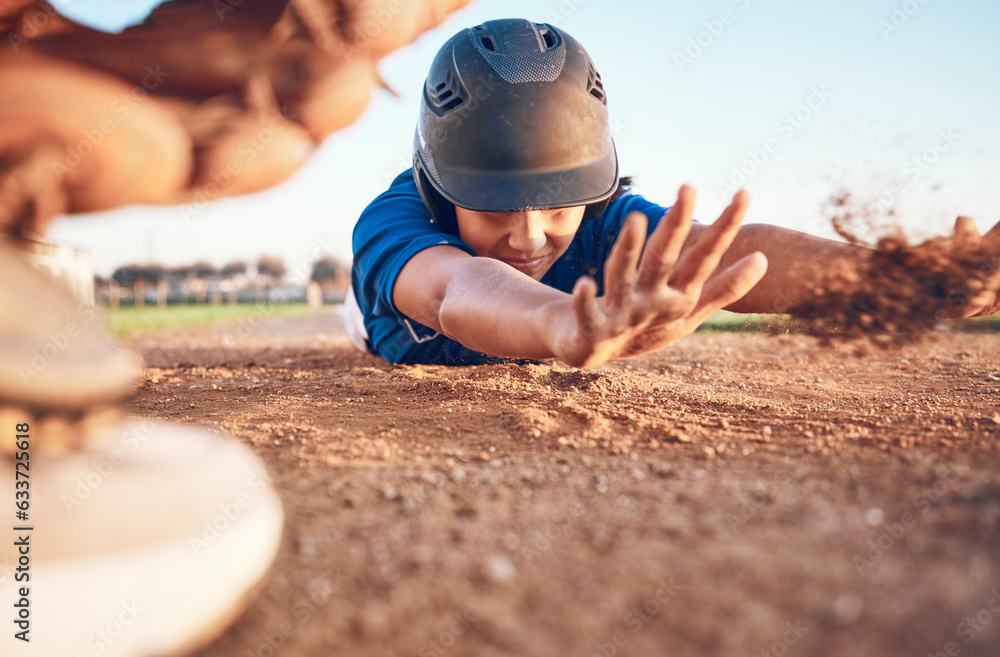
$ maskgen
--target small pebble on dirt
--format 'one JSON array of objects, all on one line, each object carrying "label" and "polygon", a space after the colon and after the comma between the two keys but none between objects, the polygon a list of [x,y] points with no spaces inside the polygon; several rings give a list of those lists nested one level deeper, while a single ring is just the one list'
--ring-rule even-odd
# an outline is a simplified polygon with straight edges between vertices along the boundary
[{"label": "small pebble on dirt", "polygon": [[865,513],[864,518],[866,523],[872,526],[879,526],[885,519],[885,514],[881,508],[870,508]]},{"label": "small pebble on dirt", "polygon": [[508,582],[513,579],[517,572],[510,560],[502,554],[492,554],[486,557],[486,575],[492,580],[499,583]]},{"label": "small pebble on dirt", "polygon": [[834,615],[837,621],[844,625],[849,625],[854,623],[859,617],[864,607],[863,601],[858,596],[852,595],[842,595],[834,602],[833,607]]}]

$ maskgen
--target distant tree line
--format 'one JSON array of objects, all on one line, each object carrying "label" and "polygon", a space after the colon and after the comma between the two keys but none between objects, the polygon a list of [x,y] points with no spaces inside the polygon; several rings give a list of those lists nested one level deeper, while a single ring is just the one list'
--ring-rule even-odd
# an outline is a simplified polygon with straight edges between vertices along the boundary
[{"label": "distant tree line", "polygon": [[[227,303],[273,300],[271,290],[284,290],[288,270],[283,259],[276,256],[262,255],[254,265],[251,274],[251,267],[245,260],[234,260],[219,268],[204,259],[191,264],[169,267],[158,263],[130,264],[118,267],[108,280],[95,275],[95,287],[99,302],[114,306],[124,301],[141,307],[151,295],[158,306],[173,303],[222,303],[224,296]],[[323,299],[330,301],[341,301],[350,279],[350,266],[332,256],[326,256],[314,261],[309,279],[320,287]]]}]

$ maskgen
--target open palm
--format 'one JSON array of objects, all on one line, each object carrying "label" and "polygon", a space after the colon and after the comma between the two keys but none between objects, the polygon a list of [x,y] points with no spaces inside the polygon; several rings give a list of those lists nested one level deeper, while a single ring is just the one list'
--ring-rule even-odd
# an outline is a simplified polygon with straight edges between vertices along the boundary
[{"label": "open palm", "polygon": [[557,357],[567,364],[584,367],[619,358],[657,350],[693,332],[710,314],[742,297],[761,279],[767,268],[767,259],[759,252],[749,254],[721,272],[715,273],[720,261],[736,235],[749,202],[749,195],[741,190],[715,223],[690,245],[684,246],[690,230],[695,191],[686,185],[679,190],[677,200],[646,240],[646,216],[637,212],[628,217],[605,264],[605,294],[598,298],[596,284],[589,276],[579,279],[572,293],[573,316],[565,319],[557,345]]}]

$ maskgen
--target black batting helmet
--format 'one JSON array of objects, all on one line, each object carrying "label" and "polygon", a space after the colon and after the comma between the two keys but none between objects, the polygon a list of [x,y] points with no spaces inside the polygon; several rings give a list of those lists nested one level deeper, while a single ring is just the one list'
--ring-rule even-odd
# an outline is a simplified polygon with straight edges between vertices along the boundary
[{"label": "black batting helmet", "polygon": [[610,130],[606,96],[601,79],[588,54],[577,40],[558,28],[521,19],[494,20],[462,31],[448,40],[436,55],[425,83],[414,144],[413,167],[417,187],[434,220],[448,232],[457,233],[454,205],[477,211],[502,212],[587,205],[586,218],[599,215],[618,186],[618,162]]}]

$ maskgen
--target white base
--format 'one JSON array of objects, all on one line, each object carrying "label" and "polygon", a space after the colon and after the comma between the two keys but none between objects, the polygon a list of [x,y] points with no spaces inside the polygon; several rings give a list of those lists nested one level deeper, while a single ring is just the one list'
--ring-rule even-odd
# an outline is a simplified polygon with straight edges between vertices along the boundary
[{"label": "white base", "polygon": [[[9,619],[0,641],[0,655],[135,657],[182,654],[213,640],[242,612],[271,566],[279,546],[283,521],[280,501],[265,477],[263,464],[242,444],[198,430],[143,421],[123,428],[118,450],[125,460],[108,471],[111,452],[32,461],[31,563],[29,583],[15,582],[18,555],[12,547],[18,536],[7,522],[0,551],[0,599],[10,616],[22,585],[30,588],[31,619],[30,644],[13,638],[17,628]],[[13,519],[14,501],[13,461],[0,459],[0,501]]]}]

